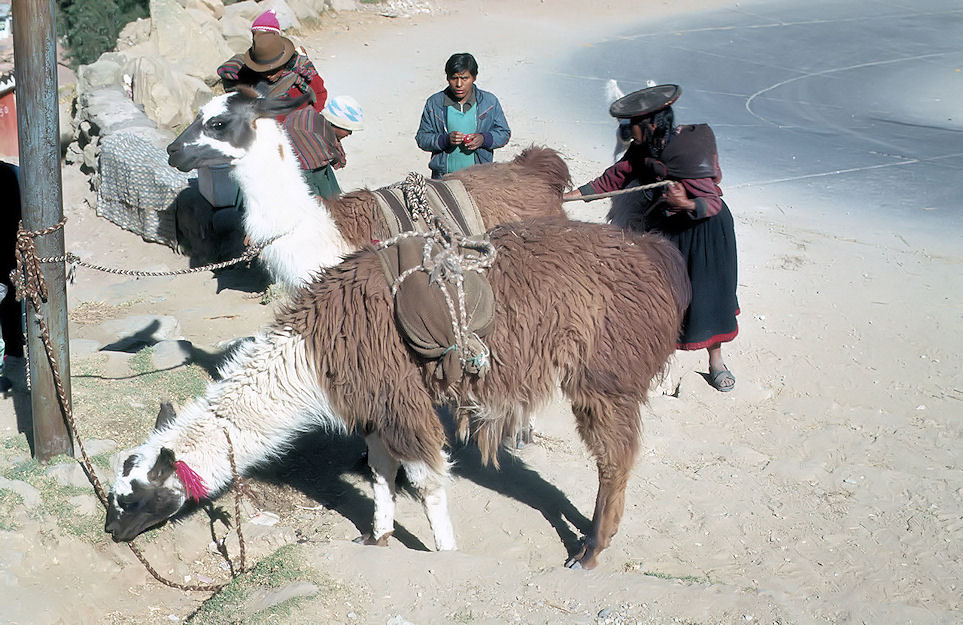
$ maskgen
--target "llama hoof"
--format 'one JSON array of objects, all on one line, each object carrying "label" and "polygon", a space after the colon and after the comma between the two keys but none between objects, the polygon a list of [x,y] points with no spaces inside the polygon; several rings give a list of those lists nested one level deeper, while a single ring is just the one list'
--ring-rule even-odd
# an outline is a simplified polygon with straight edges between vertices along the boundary
[{"label": "llama hoof", "polygon": [[513,440],[515,450],[521,450],[533,442],[533,428],[529,426],[516,433],[514,441]]},{"label": "llama hoof", "polygon": [[589,570],[597,567],[597,555],[598,551],[594,550],[590,551],[587,547],[583,545],[578,552],[569,558],[565,563],[565,567],[571,569],[582,569]]},{"label": "llama hoof", "polygon": [[376,539],[370,533],[366,533],[353,540],[354,543],[372,546],[386,547],[388,539],[392,536],[393,532],[388,532],[381,536],[380,538]]},{"label": "llama hoof", "polygon": [[565,567],[570,569],[589,570],[594,569],[597,565],[597,559],[594,557],[588,558],[584,557],[579,558],[575,557],[571,558],[565,563]]}]

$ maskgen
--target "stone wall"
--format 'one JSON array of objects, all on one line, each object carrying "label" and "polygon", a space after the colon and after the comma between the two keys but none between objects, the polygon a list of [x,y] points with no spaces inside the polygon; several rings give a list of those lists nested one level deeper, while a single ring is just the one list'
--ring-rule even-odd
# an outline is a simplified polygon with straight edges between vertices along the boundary
[{"label": "stone wall", "polygon": [[[216,259],[224,247],[216,241],[229,229],[224,218],[215,219],[215,211],[197,191],[196,173],[182,175],[166,165],[166,145],[194,119],[198,108],[220,90],[216,69],[222,62],[250,47],[250,26],[254,19],[269,8],[275,10],[283,30],[300,28],[304,22],[319,19],[324,11],[355,10],[355,0],[248,0],[227,4],[222,0],[150,0],[150,17],[127,24],[120,34],[115,50],[104,54],[94,63],[79,67],[73,119],[73,140],[67,148],[65,158],[68,163],[80,163],[98,194],[98,213],[151,241],[159,242],[207,260]],[[122,154],[104,154],[104,150],[131,150],[134,144],[143,158],[125,169]],[[140,189],[103,176],[138,178],[149,189]],[[146,198],[175,198],[166,206],[148,205]],[[101,171],[101,162],[111,162],[110,171]],[[153,172],[145,171],[149,166],[171,170]],[[108,135],[125,135],[108,141]],[[155,226],[174,223],[174,228]]]}]

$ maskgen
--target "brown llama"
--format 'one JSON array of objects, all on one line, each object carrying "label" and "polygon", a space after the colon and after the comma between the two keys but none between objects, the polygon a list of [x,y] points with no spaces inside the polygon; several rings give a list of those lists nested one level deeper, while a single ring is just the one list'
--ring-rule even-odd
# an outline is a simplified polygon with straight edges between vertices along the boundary
[{"label": "brown llama", "polygon": [[546,219],[498,226],[489,233],[498,255],[487,275],[495,296],[494,327],[485,339],[491,354],[492,368],[482,377],[466,374],[449,389],[429,372],[429,364],[409,349],[396,326],[391,288],[378,257],[370,248],[353,255],[301,291],[268,328],[234,355],[205,394],[155,431],[126,461],[113,484],[105,529],[117,540],[128,540],[175,514],[189,497],[197,499],[224,489],[232,480],[226,431],[230,434],[239,472],[277,456],[302,432],[318,427],[365,434],[374,481],[374,520],[368,543],[384,544],[394,529],[395,476],[401,466],[421,498],[439,550],[456,549],[444,487],[448,474],[445,431],[433,407],[453,395],[470,407],[471,430],[487,463],[495,459],[499,444],[560,388],[570,401],[579,434],[597,461],[599,486],[591,530],[566,566],[591,569],[618,529],[623,510],[626,484],[640,444],[640,408],[650,384],[674,350],[679,327],[690,296],[686,271],[676,247],[659,237],[626,232],[612,226]]}]

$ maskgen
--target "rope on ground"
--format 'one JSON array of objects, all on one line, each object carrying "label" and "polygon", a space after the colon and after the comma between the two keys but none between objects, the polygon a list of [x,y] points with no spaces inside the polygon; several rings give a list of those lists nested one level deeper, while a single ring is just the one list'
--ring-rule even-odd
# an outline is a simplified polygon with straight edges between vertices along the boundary
[{"label": "rope on ground", "polygon": [[[48,290],[40,265],[44,262],[57,262],[38,258],[34,238],[55,232],[64,226],[66,218],[62,218],[57,224],[39,231],[26,231],[20,223],[16,241],[16,258],[17,268],[11,272],[11,281],[15,287],[15,297],[17,301],[29,300],[34,310],[34,316],[40,327],[42,341],[56,388],[59,404],[72,437],[77,443],[85,470],[99,500],[106,510],[109,506],[108,497],[97,475],[79,434],[71,407],[68,400],[47,324],[42,314],[41,304],[47,300]],[[203,585],[185,585],[166,579],[153,569],[138,547],[131,541],[126,544],[156,580],[168,586],[182,590],[215,592],[224,587],[226,583]],[[233,444],[225,428],[225,434],[229,444],[229,457],[235,483],[235,524],[240,546],[240,568],[232,576],[245,572],[245,548],[240,526],[240,484],[234,457]],[[230,558],[225,555],[230,564]]]},{"label": "rope on ground", "polygon": [[673,182],[668,180],[614,191],[587,195],[582,195],[575,197],[563,198],[561,202],[582,201],[588,201],[637,192],[650,189],[670,185]]}]

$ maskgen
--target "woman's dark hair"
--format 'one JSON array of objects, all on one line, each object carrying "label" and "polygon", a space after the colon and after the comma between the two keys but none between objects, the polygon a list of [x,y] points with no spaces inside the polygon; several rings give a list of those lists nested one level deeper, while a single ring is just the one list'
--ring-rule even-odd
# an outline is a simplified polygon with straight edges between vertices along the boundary
[{"label": "woman's dark hair", "polygon": [[450,77],[455,74],[460,73],[464,71],[468,71],[472,77],[477,77],[478,71],[478,65],[474,57],[468,53],[455,53],[447,61],[445,67],[446,76]]},{"label": "woman's dark hair", "polygon": [[651,121],[655,125],[655,129],[651,136],[651,139],[647,147],[654,158],[660,158],[661,154],[671,137],[674,126],[674,115],[671,105],[651,115]]}]

